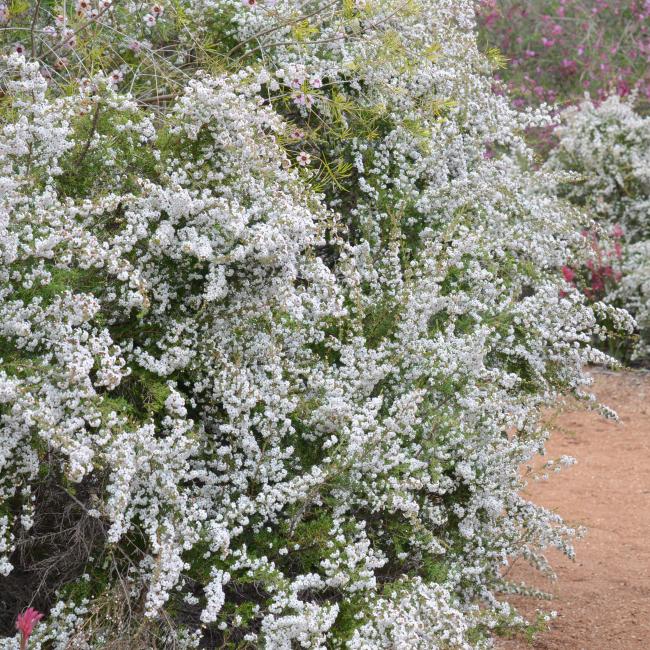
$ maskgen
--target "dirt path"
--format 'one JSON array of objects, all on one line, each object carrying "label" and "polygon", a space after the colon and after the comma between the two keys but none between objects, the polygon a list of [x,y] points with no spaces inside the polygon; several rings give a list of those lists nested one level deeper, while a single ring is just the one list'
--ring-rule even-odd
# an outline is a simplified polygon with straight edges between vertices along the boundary
[{"label": "dirt path", "polygon": [[[596,382],[593,390],[600,400],[616,410],[623,423],[610,422],[595,414],[569,408],[558,418],[556,430],[549,444],[549,459],[566,454],[577,457],[578,464],[545,482],[532,483],[527,492],[533,500],[560,513],[568,522],[588,527],[588,535],[576,544],[577,558],[575,563],[554,553],[550,556],[559,578],[558,583],[552,583],[521,566],[514,570],[515,577],[553,594],[555,598],[550,603],[517,598],[511,601],[529,615],[537,609],[555,609],[559,616],[551,625],[551,632],[540,634],[531,647],[538,650],[646,650],[650,648],[650,373],[631,373],[616,374],[595,372]],[[495,645],[502,650],[522,650],[531,646],[522,640],[501,640]]]}]

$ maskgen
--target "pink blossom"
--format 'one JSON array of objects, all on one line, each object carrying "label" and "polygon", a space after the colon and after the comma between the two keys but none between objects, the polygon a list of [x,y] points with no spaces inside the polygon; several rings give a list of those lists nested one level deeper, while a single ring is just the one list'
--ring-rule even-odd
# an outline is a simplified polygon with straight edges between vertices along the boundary
[{"label": "pink blossom", "polygon": [[603,290],[605,286],[603,281],[601,277],[597,275],[593,275],[591,283],[591,287],[594,292],[598,292]]},{"label": "pink blossom", "polygon": [[567,71],[568,73],[572,74],[576,72],[577,70],[577,64],[574,60],[565,58],[566,59],[563,59],[561,64],[563,69]]},{"label": "pink blossom", "polygon": [[28,607],[25,611],[18,615],[15,623],[16,629],[21,633],[21,650],[25,650],[27,648],[27,644],[35,626],[43,617],[42,613],[31,607]]},{"label": "pink blossom", "polygon": [[496,12],[491,12],[485,19],[485,25],[490,28],[494,26],[498,20],[500,15]]},{"label": "pink blossom", "polygon": [[622,79],[617,82],[617,94],[622,97],[627,96],[631,91],[629,84],[624,80]]},{"label": "pink blossom", "polygon": [[565,280],[570,283],[574,281],[575,277],[575,273],[573,269],[572,269],[568,266],[564,265],[563,267],[562,265],[562,273],[564,277]]}]

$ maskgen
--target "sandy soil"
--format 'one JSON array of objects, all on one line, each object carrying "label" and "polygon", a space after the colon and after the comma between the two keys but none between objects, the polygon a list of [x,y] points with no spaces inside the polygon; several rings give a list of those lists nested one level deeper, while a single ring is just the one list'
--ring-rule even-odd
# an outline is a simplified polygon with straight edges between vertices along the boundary
[{"label": "sandy soil", "polygon": [[[522,611],[531,614],[537,609],[556,610],[559,615],[551,624],[550,632],[538,635],[531,648],[541,650],[650,650],[650,374],[646,372],[607,373],[594,371],[596,381],[593,391],[601,401],[615,409],[621,418],[621,423],[607,421],[597,414],[578,410],[570,405],[558,417],[549,446],[549,459],[566,454],[577,457],[578,464],[552,477],[549,481],[532,483],[526,493],[533,500],[560,513],[568,522],[588,527],[588,536],[576,543],[577,558],[574,563],[556,553],[549,556],[560,580],[554,584],[525,567],[515,567],[510,576],[522,580],[554,595],[552,602],[536,601],[517,597],[510,600]],[[531,647],[525,640],[499,640],[495,645],[501,650],[522,650]]]}]

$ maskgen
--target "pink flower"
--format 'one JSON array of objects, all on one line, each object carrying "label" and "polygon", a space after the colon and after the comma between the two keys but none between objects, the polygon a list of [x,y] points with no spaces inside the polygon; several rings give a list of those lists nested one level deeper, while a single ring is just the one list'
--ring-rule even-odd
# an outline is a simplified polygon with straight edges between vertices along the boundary
[{"label": "pink flower", "polygon": [[620,241],[616,241],[614,244],[614,252],[617,259],[622,259],[623,251],[622,245],[621,245]]},{"label": "pink flower", "polygon": [[571,74],[576,72],[577,70],[577,64],[574,60],[570,59],[564,58],[561,63],[562,68]]},{"label": "pink flower", "polygon": [[612,236],[617,239],[621,239],[624,235],[624,230],[621,224],[616,224],[613,228],[611,232]]},{"label": "pink flower", "polygon": [[630,86],[626,81],[621,79],[617,83],[617,92],[619,96],[624,97],[630,94],[631,90]]},{"label": "pink flower", "polygon": [[593,276],[591,282],[591,287],[593,291],[597,293],[603,290],[605,287],[604,283],[601,277],[597,276]]},{"label": "pink flower", "polygon": [[485,19],[485,25],[489,28],[493,27],[495,25],[499,18],[499,14],[496,12],[491,12]]},{"label": "pink flower", "polygon": [[566,282],[572,283],[575,278],[575,274],[574,270],[569,267],[565,265],[563,266],[562,267],[562,273]]},{"label": "pink flower", "polygon": [[36,624],[43,618],[43,614],[31,607],[30,607],[16,617],[16,629],[21,633],[21,644],[20,646],[21,650],[26,650],[28,640],[31,635]]}]

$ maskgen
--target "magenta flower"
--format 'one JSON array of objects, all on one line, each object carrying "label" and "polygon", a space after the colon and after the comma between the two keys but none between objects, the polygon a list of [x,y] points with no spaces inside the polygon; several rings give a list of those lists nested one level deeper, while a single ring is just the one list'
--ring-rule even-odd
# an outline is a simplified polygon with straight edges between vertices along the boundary
[{"label": "magenta flower", "polygon": [[562,267],[562,271],[565,281],[571,283],[575,278],[575,272],[569,267],[565,265],[563,266]]},{"label": "magenta flower", "polygon": [[30,606],[23,612],[17,616],[16,623],[16,628],[21,634],[21,639],[20,650],[26,650],[28,641],[36,624],[43,618],[43,614]]},{"label": "magenta flower", "polygon": [[497,22],[499,18],[499,14],[496,12],[491,12],[485,19],[485,25],[489,28],[493,27]]}]

